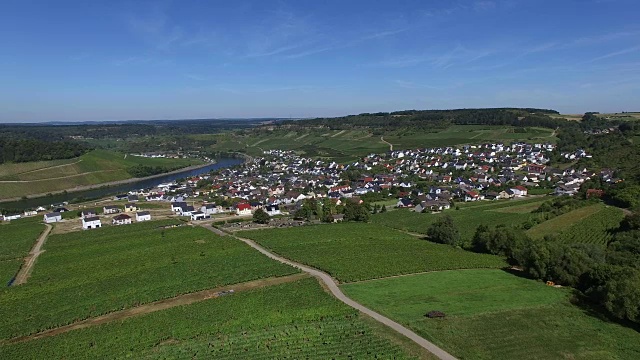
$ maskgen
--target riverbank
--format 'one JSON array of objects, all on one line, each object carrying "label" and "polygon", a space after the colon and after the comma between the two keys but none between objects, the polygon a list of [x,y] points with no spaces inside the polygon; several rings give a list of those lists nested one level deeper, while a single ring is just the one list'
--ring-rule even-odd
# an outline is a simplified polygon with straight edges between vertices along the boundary
[{"label": "riverbank", "polygon": [[50,195],[71,194],[78,192],[91,190],[111,187],[160,178],[170,175],[205,168],[217,163],[214,161],[207,163],[186,167],[174,170],[170,172],[163,173],[141,178],[133,178],[90,185],[78,186],[72,188],[44,193],[40,193],[22,197],[6,198],[0,199],[0,203],[7,202],[13,202],[28,199],[32,199],[45,197],[49,197]]}]

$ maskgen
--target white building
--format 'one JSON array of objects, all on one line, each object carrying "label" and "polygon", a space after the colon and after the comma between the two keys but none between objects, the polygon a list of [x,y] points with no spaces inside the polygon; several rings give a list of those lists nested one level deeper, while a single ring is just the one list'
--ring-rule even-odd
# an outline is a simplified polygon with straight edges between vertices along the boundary
[{"label": "white building", "polygon": [[149,221],[151,220],[151,216],[149,212],[147,211],[136,212],[136,221],[138,222],[145,221]]},{"label": "white building", "polygon": [[118,206],[114,206],[110,205],[108,206],[104,206],[103,209],[103,213],[106,214],[110,214],[119,213],[120,211],[119,207]]},{"label": "white building", "polygon": [[60,213],[54,212],[53,213],[49,213],[44,215],[44,219],[45,223],[53,223],[58,222],[62,220],[62,217]]},{"label": "white building", "polygon": [[5,215],[3,216],[3,220],[6,221],[16,220],[21,218],[21,215],[19,214],[14,214],[12,215]]},{"label": "white building", "polygon": [[171,205],[171,209],[173,212],[177,212],[180,213],[183,211],[182,209],[187,206],[186,202],[172,202]]},{"label": "white building", "polygon": [[82,227],[84,230],[89,229],[94,229],[99,228],[101,227],[101,223],[100,219],[96,216],[92,217],[86,217],[82,218]]},{"label": "white building", "polygon": [[130,216],[125,214],[121,214],[116,216],[112,219],[112,224],[115,225],[122,225],[131,224],[132,222],[132,220]]},{"label": "white building", "polygon": [[270,216],[282,215],[280,209],[278,205],[270,205],[265,208],[266,213]]},{"label": "white building", "polygon": [[222,208],[214,204],[206,204],[201,207],[200,211],[206,214],[207,215],[217,214],[217,213],[221,212]]},{"label": "white building", "polygon": [[198,220],[202,220],[209,217],[208,215],[200,211],[196,211],[191,214],[191,220],[195,221]]}]

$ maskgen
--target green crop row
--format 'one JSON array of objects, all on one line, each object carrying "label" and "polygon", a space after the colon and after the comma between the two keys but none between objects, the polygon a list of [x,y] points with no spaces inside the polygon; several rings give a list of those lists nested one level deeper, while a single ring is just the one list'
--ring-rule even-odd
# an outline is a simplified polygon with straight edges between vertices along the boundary
[{"label": "green crop row", "polygon": [[504,260],[496,256],[469,252],[446,245],[435,244],[380,225],[357,223],[345,223],[332,225],[320,225],[286,229],[274,229],[243,232],[242,236],[250,238],[288,258],[322,269],[341,281],[349,282],[412,273],[439,270],[467,268],[498,268],[505,265]]},{"label": "green crop row", "polygon": [[151,222],[50,236],[27,284],[0,290],[0,338],[11,338],[65,325],[83,319],[186,293],[273,276],[287,275],[297,272],[293,268],[268,259],[244,244],[230,237],[220,237],[203,228],[186,226],[171,228],[161,228],[176,223],[176,220]]},{"label": "green crop row", "polygon": [[618,227],[623,217],[623,213],[620,209],[613,207],[608,207],[594,214],[571,226],[560,234],[560,240],[569,243],[583,243],[607,245],[613,236],[612,231]]},{"label": "green crop row", "polygon": [[0,347],[0,351],[7,359],[29,359],[164,358],[267,359],[330,359],[335,358],[374,359],[407,359],[412,358],[406,351],[379,334],[360,318],[357,312],[326,294],[314,279],[306,279],[294,283],[279,285],[235,294],[186,306],[177,307],[138,317],[28,342]]}]

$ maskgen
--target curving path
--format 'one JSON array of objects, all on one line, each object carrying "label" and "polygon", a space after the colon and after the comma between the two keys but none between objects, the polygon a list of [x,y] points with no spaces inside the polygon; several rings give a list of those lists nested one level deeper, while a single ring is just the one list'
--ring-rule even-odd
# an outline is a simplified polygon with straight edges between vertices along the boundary
[{"label": "curving path", "polygon": [[14,286],[26,283],[28,278],[37,259],[43,251],[42,247],[48,236],[52,228],[51,224],[45,224],[46,228],[44,232],[40,236],[32,249],[29,254],[25,259],[25,263],[20,269],[17,275],[13,284]]},{"label": "curving path", "polygon": [[393,144],[389,143],[388,141],[384,140],[383,136],[381,136],[380,139],[382,142],[388,145],[389,145],[390,149],[390,151],[393,151]]},{"label": "curving path", "polygon": [[372,310],[353,300],[348,297],[341,291],[336,282],[330,275],[314,268],[295,262],[270,252],[250,239],[241,238],[236,236],[237,238],[266,256],[272,259],[299,269],[321,280],[335,297],[344,303],[371,317],[377,321],[387,326],[410,339],[442,360],[456,360],[456,358],[434,344],[423,338],[409,329],[398,323]]}]

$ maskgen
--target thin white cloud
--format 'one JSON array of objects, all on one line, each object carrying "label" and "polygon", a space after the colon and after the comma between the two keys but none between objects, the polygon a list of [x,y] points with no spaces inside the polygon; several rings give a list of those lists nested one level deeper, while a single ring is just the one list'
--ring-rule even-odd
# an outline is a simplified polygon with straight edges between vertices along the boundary
[{"label": "thin white cloud", "polygon": [[640,46],[635,46],[629,48],[606,54],[592,59],[586,62],[586,63],[590,63],[599,61],[619,56],[636,52],[640,51]]}]

